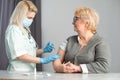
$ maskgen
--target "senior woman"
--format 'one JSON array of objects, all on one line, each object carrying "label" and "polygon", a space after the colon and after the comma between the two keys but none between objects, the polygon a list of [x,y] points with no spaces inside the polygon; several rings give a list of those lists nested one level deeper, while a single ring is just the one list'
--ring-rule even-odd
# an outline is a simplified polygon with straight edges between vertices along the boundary
[{"label": "senior woman", "polygon": [[53,62],[54,70],[57,72],[74,73],[74,72],[85,73],[104,73],[109,72],[110,60],[110,52],[109,47],[105,42],[103,38],[97,33],[97,27],[99,19],[98,14],[93,9],[86,7],[79,7],[81,8],[77,8],[74,14],[73,23],[74,27],[74,31],[78,32],[77,33],[77,35],[74,35],[69,37],[61,44],[59,48],[58,53],[60,53],[61,57]]}]

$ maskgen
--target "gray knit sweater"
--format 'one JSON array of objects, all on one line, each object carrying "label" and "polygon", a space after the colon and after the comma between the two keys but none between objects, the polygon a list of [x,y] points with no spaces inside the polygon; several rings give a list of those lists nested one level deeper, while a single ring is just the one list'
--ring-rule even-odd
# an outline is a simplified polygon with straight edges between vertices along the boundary
[{"label": "gray knit sweater", "polygon": [[86,64],[89,73],[104,73],[109,72],[110,60],[110,53],[109,48],[103,39],[104,38],[102,38],[97,34],[99,33],[95,33],[95,35],[90,39],[88,43],[84,48],[80,49],[81,46],[78,41],[78,35],[72,36],[67,39],[67,42],[65,50],[65,55],[64,62],[66,62],[70,61],[74,64],[78,65],[82,64]]}]

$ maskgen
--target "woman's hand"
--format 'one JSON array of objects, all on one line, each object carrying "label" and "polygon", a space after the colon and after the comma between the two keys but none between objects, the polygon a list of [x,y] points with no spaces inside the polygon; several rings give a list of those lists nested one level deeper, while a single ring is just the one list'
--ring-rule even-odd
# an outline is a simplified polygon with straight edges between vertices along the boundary
[{"label": "woman's hand", "polygon": [[70,73],[74,71],[74,67],[73,69],[70,65],[69,67],[70,63],[71,62],[66,62],[68,63],[62,64],[62,68],[63,72],[68,73]]},{"label": "woman's hand", "polygon": [[82,72],[81,67],[73,64],[70,62],[66,62],[68,63],[63,64],[63,72],[70,73],[78,72]]}]

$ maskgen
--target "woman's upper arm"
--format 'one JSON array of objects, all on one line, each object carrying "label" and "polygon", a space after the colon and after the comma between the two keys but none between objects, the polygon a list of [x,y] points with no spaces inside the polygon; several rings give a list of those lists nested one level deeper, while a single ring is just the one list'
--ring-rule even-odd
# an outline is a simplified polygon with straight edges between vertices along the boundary
[{"label": "woman's upper arm", "polygon": [[66,47],[68,42],[66,39],[64,42],[63,41],[59,47],[58,52],[61,56],[60,58],[61,62],[63,62],[65,54]]},{"label": "woman's upper arm", "polygon": [[65,51],[63,51],[63,50],[59,48],[58,52],[60,55],[60,59],[61,63],[62,63],[64,59]]},{"label": "woman's upper arm", "polygon": [[108,45],[107,45],[103,42],[102,42],[96,46],[95,49],[95,61],[88,64],[87,63],[87,67],[89,71],[89,73],[102,73],[109,72],[110,60],[110,51]]},{"label": "woman's upper arm", "polygon": [[66,44],[67,44],[65,40],[59,47],[58,52],[56,53],[60,54],[60,59],[55,60],[53,63],[54,68],[56,71],[59,70],[59,66],[63,63],[65,52]]},{"label": "woman's upper arm", "polygon": [[25,50],[25,45],[26,47],[24,37],[23,36],[25,35],[23,35],[21,30],[16,26],[12,26],[8,29],[10,30],[6,33],[6,42],[10,52],[11,58],[11,59],[15,59],[15,58],[24,54],[28,52]]}]

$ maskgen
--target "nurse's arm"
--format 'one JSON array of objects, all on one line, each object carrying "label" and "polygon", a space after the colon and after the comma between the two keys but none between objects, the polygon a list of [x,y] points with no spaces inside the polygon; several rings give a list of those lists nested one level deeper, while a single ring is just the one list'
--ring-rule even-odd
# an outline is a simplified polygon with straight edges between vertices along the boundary
[{"label": "nurse's arm", "polygon": [[33,63],[40,63],[40,58],[39,57],[35,57],[30,55],[26,53],[27,54],[22,55],[16,58],[22,61]]},{"label": "nurse's arm", "polygon": [[36,49],[36,54],[38,55],[43,53],[43,49]]}]

